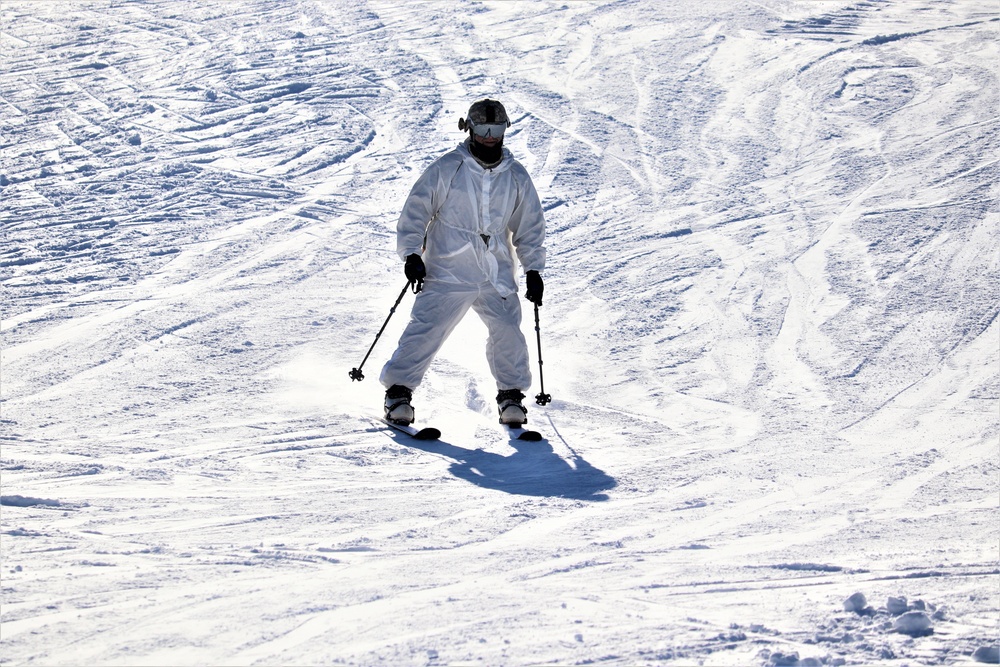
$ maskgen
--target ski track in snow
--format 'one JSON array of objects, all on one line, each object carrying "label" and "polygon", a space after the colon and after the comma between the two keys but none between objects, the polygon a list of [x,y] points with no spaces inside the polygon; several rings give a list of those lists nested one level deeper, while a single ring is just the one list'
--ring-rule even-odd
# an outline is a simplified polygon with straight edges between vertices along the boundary
[{"label": "ski track in snow", "polygon": [[[6,2],[0,5],[0,193],[2,557],[1,661],[12,664],[594,664],[967,664],[995,647],[1000,618],[997,508],[1000,329],[998,322],[998,12],[972,0],[941,2],[420,2],[142,0],[128,3]],[[515,121],[506,141],[535,179],[547,214],[549,258],[542,323],[546,389],[556,400],[528,411],[543,443],[510,442],[497,427],[481,323],[462,323],[415,397],[419,419],[443,429],[442,441],[419,443],[381,427],[378,371],[405,323],[410,296],[395,314],[357,384],[349,380],[403,283],[393,231],[401,202],[423,167],[462,138],[455,125],[472,99],[501,97]],[[843,601],[860,591],[872,609],[848,612]]]}]

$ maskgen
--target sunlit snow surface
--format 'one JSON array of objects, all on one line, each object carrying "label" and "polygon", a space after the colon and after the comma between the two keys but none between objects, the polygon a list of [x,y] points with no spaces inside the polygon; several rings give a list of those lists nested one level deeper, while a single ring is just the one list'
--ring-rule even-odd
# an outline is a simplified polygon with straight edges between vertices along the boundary
[{"label": "sunlit snow surface", "polygon": [[[2,284],[2,601],[0,661],[12,664],[682,665],[957,664],[994,655],[1000,621],[998,415],[1000,398],[999,9],[993,1],[444,2],[266,1],[7,2],[0,3],[0,280]],[[355,383],[351,379],[404,283],[393,230],[404,197],[424,166],[463,139],[456,122],[474,99],[502,98],[514,122],[505,142],[533,175],[547,213],[549,261],[541,320],[547,407],[528,406],[543,443],[511,443],[498,429],[481,324],[471,315],[447,345],[415,397],[418,417],[445,433],[440,443],[419,443],[381,427],[379,371],[405,323],[412,296],[406,297]],[[524,328],[537,362],[533,313],[526,306]]]}]

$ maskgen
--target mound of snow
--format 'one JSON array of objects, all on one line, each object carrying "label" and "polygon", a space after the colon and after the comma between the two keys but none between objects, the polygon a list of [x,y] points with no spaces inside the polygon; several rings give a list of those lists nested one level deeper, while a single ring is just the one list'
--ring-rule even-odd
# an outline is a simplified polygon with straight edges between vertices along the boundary
[{"label": "mound of snow", "polygon": [[910,611],[901,615],[894,623],[893,628],[897,632],[915,637],[923,636],[933,634],[933,624],[930,617],[924,611]]}]

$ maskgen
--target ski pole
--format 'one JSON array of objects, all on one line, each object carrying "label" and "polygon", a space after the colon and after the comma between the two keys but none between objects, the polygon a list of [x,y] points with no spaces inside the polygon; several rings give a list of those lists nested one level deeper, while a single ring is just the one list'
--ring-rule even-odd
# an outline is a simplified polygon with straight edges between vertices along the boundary
[{"label": "ski pole", "polygon": [[537,303],[534,306],[535,328],[538,351],[539,377],[540,381],[540,393],[536,395],[535,399],[537,404],[543,406],[548,404],[552,400],[551,395],[544,392],[543,362],[542,358],[540,329],[539,318],[539,307]]},{"label": "ski pole", "polygon": [[390,310],[389,314],[378,333],[376,334],[375,339],[361,363],[359,367],[354,368],[348,373],[353,381],[361,381],[365,378],[361,370],[367,360],[387,325],[410,285],[408,281]]}]

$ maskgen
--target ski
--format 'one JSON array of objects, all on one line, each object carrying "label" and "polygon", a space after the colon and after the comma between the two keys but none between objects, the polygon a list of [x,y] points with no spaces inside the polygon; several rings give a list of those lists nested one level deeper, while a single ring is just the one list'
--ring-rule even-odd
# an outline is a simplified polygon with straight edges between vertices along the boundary
[{"label": "ski", "polygon": [[431,427],[417,428],[413,426],[396,423],[383,418],[381,421],[389,427],[402,433],[406,434],[415,439],[424,441],[429,440],[438,440],[441,436],[441,430]]},{"label": "ski", "polygon": [[541,441],[543,438],[542,434],[537,431],[509,425],[503,425],[503,427],[509,436],[513,439],[524,441],[535,442]]}]

